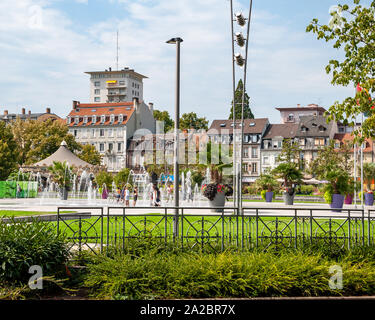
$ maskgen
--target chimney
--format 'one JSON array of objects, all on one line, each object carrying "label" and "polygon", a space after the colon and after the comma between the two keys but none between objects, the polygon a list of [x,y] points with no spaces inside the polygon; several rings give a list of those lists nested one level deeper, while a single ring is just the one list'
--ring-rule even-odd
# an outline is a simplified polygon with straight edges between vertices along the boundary
[{"label": "chimney", "polygon": [[51,113],[51,109],[50,108],[46,108],[46,113],[49,114]]},{"label": "chimney", "polygon": [[29,110],[28,113],[29,117],[31,114],[31,110]]},{"label": "chimney", "polygon": [[26,108],[22,108],[22,115],[25,115],[26,110],[24,109]]},{"label": "chimney", "polygon": [[73,109],[77,109],[75,108],[79,107],[80,103],[79,101],[73,101]]},{"label": "chimney", "polygon": [[138,106],[139,100],[137,97],[134,97],[133,100],[133,104],[135,108],[135,110],[138,110]]},{"label": "chimney", "polygon": [[297,107],[301,107],[301,105],[299,104],[297,104]]},{"label": "chimney", "polygon": [[8,115],[8,110],[4,110],[4,115]]},{"label": "chimney", "polygon": [[150,102],[149,105],[149,109],[152,113],[153,111],[153,103]]}]

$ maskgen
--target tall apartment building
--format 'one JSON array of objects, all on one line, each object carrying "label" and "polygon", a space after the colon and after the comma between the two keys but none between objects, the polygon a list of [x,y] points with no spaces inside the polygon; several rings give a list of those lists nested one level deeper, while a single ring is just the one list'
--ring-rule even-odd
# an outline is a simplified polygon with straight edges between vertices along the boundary
[{"label": "tall apartment building", "polygon": [[67,122],[69,129],[69,133],[75,136],[76,141],[84,145],[89,144],[93,145],[99,152],[102,156],[102,164],[107,166],[108,171],[117,172],[126,166],[128,140],[132,137],[137,130],[154,133],[155,127],[155,121],[153,117],[153,108],[152,104],[147,105],[143,102],[139,102],[135,97],[134,101],[122,103],[84,104],[74,101],[72,110],[67,117]]},{"label": "tall apartment building", "polygon": [[90,103],[107,103],[130,102],[135,98],[138,98],[139,102],[143,100],[143,79],[147,78],[147,77],[136,72],[132,69],[126,68],[121,70],[115,71],[110,68],[104,71],[90,71],[85,73],[90,75]]}]

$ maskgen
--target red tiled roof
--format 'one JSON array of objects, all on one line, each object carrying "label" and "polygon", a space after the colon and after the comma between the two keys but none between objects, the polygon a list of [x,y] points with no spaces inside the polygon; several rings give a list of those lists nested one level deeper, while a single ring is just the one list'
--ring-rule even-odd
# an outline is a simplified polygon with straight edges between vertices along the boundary
[{"label": "red tiled roof", "polygon": [[[101,123],[101,116],[104,115],[109,118],[112,115],[116,116],[123,115],[123,120],[122,124],[126,124],[135,110],[133,102],[124,102],[122,103],[106,103],[80,104],[74,109],[69,113],[68,117],[71,117],[71,123],[68,123],[68,126],[83,126],[83,117],[87,116],[91,120],[87,122],[86,126],[93,125],[92,120],[92,116],[97,116],[95,125],[110,125],[110,118],[103,123]],[[78,124],[74,124],[74,118],[78,116],[81,118]],[[111,124],[113,125],[119,124],[118,119]]]},{"label": "red tiled roof", "polygon": [[[345,142],[348,142],[353,141],[354,137],[351,133],[337,133],[334,135],[334,139],[339,141],[341,143],[345,144]],[[370,139],[365,139],[366,141],[366,147],[364,150],[364,152],[372,152],[373,148],[373,141]]]}]

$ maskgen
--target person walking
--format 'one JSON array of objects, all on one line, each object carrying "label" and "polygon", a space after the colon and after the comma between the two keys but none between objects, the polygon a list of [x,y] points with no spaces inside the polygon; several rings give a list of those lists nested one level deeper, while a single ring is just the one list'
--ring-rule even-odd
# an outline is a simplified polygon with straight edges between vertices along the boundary
[{"label": "person walking", "polygon": [[133,207],[137,206],[136,205],[137,200],[138,196],[138,189],[136,185],[133,190]]},{"label": "person walking", "polygon": [[153,192],[152,196],[153,202],[153,206],[160,206],[160,191],[158,187],[156,186],[158,185],[153,185]]},{"label": "person walking", "polygon": [[125,186],[125,206],[128,207],[129,207],[130,193],[128,186]]}]

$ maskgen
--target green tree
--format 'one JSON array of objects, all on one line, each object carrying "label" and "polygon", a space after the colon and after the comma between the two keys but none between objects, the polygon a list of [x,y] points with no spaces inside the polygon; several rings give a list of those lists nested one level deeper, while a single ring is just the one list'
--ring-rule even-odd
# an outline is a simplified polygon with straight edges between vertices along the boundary
[{"label": "green tree", "polygon": [[208,120],[204,117],[199,118],[195,112],[192,112],[188,113],[183,113],[180,119],[180,129],[183,130],[193,129],[198,130],[202,129],[207,130],[208,130]]},{"label": "green tree", "polygon": [[128,168],[124,168],[118,172],[114,177],[114,181],[117,187],[121,189],[127,184],[133,185],[133,182],[130,176],[130,169]]},{"label": "green tree", "polygon": [[112,173],[102,170],[95,175],[95,180],[97,184],[101,189],[104,184],[105,184],[108,190],[111,190],[112,188],[112,183],[114,180]]},{"label": "green tree", "polygon": [[174,126],[174,122],[171,118],[168,112],[169,111],[166,111],[154,110],[153,115],[155,119],[155,120],[164,122],[164,131],[165,133],[170,131]]},{"label": "green tree", "polygon": [[356,121],[356,117],[362,113],[369,117],[365,120],[362,127],[363,135],[361,135],[361,129],[354,130],[355,141],[362,141],[366,137],[375,137],[375,103],[371,96],[375,90],[375,0],[368,6],[360,5],[360,0],[353,0],[354,6],[339,4],[336,11],[331,13],[332,17],[331,22],[327,25],[320,25],[318,19],[313,19],[310,25],[307,26],[306,31],[316,33],[318,41],[320,38],[328,42],[332,42],[333,48],[339,49],[343,48],[346,57],[339,61],[333,58],[326,67],[326,73],[332,75],[331,84],[345,86],[351,85],[357,89],[355,95],[347,98],[341,102],[336,101],[329,109],[329,116],[327,120],[338,120],[348,125],[354,126]]},{"label": "green tree", "polygon": [[[243,84],[242,79],[240,79],[237,86],[235,93],[234,103],[235,105],[235,114],[236,120],[241,119],[242,115],[242,102],[243,88]],[[250,99],[245,90],[244,101],[244,119],[254,119],[254,116],[250,108],[249,103]],[[230,114],[229,119],[233,119],[233,100]]]},{"label": "green tree", "polygon": [[18,147],[18,151],[20,155],[19,162],[21,164],[32,164],[46,158],[55,152],[56,152],[63,140],[67,143],[68,148],[73,152],[80,151],[82,147],[79,143],[76,142],[74,136],[68,133],[68,128],[64,122],[49,120],[45,121],[35,120],[30,120],[22,121],[18,119],[10,124]]},{"label": "green tree", "polygon": [[18,151],[18,147],[13,135],[10,127],[5,124],[2,120],[0,123],[0,180],[4,180],[8,178],[12,171],[14,171],[17,167],[18,158],[19,154]]},{"label": "green tree", "polygon": [[79,158],[93,165],[100,165],[101,163],[101,157],[100,153],[96,150],[95,146],[88,144],[86,145],[82,145],[82,149],[80,153],[78,155]]}]

